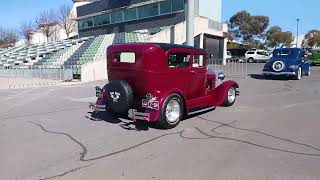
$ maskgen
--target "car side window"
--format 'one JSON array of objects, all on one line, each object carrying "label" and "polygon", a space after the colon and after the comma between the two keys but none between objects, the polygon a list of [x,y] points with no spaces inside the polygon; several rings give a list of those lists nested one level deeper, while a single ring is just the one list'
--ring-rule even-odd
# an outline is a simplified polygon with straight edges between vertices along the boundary
[{"label": "car side window", "polygon": [[265,55],[264,52],[260,51],[258,51],[257,54],[260,55]]},{"label": "car side window", "polygon": [[194,55],[192,68],[193,67],[203,67],[204,65],[204,55]]},{"label": "car side window", "polygon": [[177,68],[175,67],[184,68],[189,67],[190,58],[191,56],[190,54],[182,53],[170,53],[168,57],[168,64],[169,68]]}]

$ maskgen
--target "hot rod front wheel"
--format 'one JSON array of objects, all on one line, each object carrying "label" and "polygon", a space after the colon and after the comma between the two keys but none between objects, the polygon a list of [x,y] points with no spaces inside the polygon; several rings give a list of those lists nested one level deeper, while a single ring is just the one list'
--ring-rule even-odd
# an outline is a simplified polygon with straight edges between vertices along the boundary
[{"label": "hot rod front wheel", "polygon": [[234,87],[230,87],[228,91],[227,95],[224,100],[223,106],[226,107],[232,106],[235,102],[237,94],[236,88],[233,86]]},{"label": "hot rod front wheel", "polygon": [[173,128],[177,126],[181,120],[183,116],[184,108],[183,102],[181,97],[177,94],[172,94],[166,98],[161,109],[161,114],[159,120],[159,121],[161,128],[168,129],[169,129]]}]

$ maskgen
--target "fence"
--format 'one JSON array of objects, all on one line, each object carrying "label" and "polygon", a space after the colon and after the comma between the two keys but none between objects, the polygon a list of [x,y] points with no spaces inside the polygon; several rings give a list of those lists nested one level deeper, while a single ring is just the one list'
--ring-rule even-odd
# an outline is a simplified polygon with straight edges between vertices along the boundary
[{"label": "fence", "polygon": [[54,69],[0,69],[0,77],[11,78],[31,78],[42,79],[59,80],[70,81],[74,78],[73,77],[72,69],[69,69],[58,68]]},{"label": "fence", "polygon": [[208,69],[213,70],[216,72],[223,71],[226,75],[227,77],[232,78],[246,78],[248,73],[248,65],[246,61],[242,62],[238,60],[227,61],[226,65],[223,65],[223,59],[209,59]]}]

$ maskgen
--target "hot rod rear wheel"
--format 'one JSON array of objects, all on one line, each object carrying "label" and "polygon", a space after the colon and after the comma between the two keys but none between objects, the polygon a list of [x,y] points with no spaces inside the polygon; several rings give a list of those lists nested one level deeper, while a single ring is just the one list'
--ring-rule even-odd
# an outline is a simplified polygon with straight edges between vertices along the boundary
[{"label": "hot rod rear wheel", "polygon": [[160,127],[166,129],[170,129],[175,127],[178,125],[182,118],[183,117],[184,107],[182,99],[179,95],[174,93],[167,97],[162,106],[161,110],[161,114],[159,120]]},{"label": "hot rod rear wheel", "polygon": [[233,86],[229,88],[227,95],[224,100],[223,106],[225,107],[229,107],[233,105],[235,103],[236,97],[236,88]]}]

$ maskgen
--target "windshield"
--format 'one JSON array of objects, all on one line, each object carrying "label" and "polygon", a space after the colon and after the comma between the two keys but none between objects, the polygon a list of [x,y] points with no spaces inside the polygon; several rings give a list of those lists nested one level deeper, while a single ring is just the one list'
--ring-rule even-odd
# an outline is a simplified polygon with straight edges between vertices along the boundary
[{"label": "windshield", "polygon": [[279,50],[274,50],[273,55],[273,57],[278,58],[276,57],[280,58],[278,57],[283,58],[296,58],[298,54],[298,51],[297,50],[281,49],[277,49]]}]

